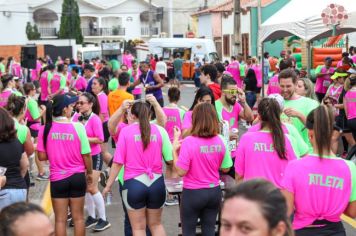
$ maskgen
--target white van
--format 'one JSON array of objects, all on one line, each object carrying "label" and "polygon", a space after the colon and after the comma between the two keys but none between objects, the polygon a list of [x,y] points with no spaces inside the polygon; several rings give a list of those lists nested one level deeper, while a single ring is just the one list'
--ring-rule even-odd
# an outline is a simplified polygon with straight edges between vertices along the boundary
[{"label": "white van", "polygon": [[83,61],[87,59],[90,60],[93,58],[99,57],[100,59],[102,56],[102,51],[101,47],[91,46],[86,47],[78,48],[77,53],[77,59]]},{"label": "white van", "polygon": [[200,60],[205,59],[206,62],[213,62],[219,60],[218,56],[214,42],[210,39],[183,38],[153,38],[148,41],[149,52],[154,55],[157,53],[158,57],[163,57],[164,60],[168,60],[174,57],[179,53],[184,60],[188,60],[193,61],[195,57],[198,57]]}]

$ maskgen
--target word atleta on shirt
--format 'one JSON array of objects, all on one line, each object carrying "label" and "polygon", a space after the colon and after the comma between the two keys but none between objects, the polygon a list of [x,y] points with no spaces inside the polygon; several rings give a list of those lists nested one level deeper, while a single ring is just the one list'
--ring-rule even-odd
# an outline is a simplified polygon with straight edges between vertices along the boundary
[{"label": "word atleta on shirt", "polygon": [[292,161],[288,163],[282,183],[282,187],[294,195],[295,213],[293,223],[293,229],[301,229],[311,224],[318,219],[324,219],[333,222],[339,222],[341,214],[344,212],[349,202],[356,201],[356,167],[354,163],[341,158],[325,156],[321,158],[313,153],[298,160]]},{"label": "word atleta on shirt", "polygon": [[232,165],[232,160],[223,137],[219,135],[211,138],[203,138],[191,136],[186,137],[183,141],[180,150],[177,166],[188,172],[183,178],[183,187],[187,189],[195,189],[210,188],[219,186],[219,169],[230,168]]},{"label": "word atleta on shirt", "polygon": [[48,135],[46,149],[44,146],[43,138],[44,126],[40,127],[38,138],[37,151],[46,153],[50,164],[50,181],[56,181],[64,179],[76,173],[81,173],[85,172],[85,166],[82,154],[88,154],[91,152],[89,143],[84,126],[80,123],[75,122],[71,123],[62,123],[54,121]]}]

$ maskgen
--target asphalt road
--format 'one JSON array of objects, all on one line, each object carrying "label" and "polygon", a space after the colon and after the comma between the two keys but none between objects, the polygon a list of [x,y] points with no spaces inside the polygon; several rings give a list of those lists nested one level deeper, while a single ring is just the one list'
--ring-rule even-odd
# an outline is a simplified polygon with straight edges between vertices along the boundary
[{"label": "asphalt road", "polygon": [[[91,230],[87,230],[87,235],[91,235],[112,236],[112,235],[123,236],[124,234],[124,215],[121,202],[121,199],[118,192],[118,186],[116,183],[113,187],[113,197],[112,204],[106,207],[108,219],[112,226],[104,232],[97,233],[93,233]],[[168,236],[178,235],[181,232],[178,227],[179,219],[179,210],[178,206],[166,206],[163,211],[163,224]],[[194,98],[194,93],[195,89],[193,84],[189,84],[187,85],[182,85],[181,90],[181,100],[179,104],[182,108],[189,108]],[[44,182],[36,182],[36,186],[31,189],[31,194],[35,202],[38,203],[38,190],[43,190]],[[345,227],[347,231],[347,236],[356,236],[356,229],[345,223]],[[165,104],[167,104],[166,94],[167,88],[164,89],[165,99]],[[240,134],[244,133],[246,129],[242,127],[239,132]],[[72,229],[68,228],[69,235],[74,235]]]}]

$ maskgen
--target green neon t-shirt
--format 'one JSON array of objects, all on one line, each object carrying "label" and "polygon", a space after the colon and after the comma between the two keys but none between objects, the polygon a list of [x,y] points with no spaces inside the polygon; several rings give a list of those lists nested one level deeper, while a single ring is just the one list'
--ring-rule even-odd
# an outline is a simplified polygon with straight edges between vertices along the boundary
[{"label": "green neon t-shirt", "polygon": [[15,128],[17,132],[17,137],[21,144],[24,144],[26,140],[28,132],[28,130],[27,126],[20,124],[15,118],[14,120],[15,124]]},{"label": "green neon t-shirt", "polygon": [[40,118],[40,113],[37,102],[32,98],[30,98],[27,104],[28,109],[33,120],[38,120],[36,119]]},{"label": "green neon t-shirt", "polygon": [[64,75],[60,75],[60,89],[64,89],[66,86],[66,77]]},{"label": "green neon t-shirt", "polygon": [[4,74],[5,72],[5,65],[1,63],[0,64],[0,74]]},{"label": "green neon t-shirt", "polygon": [[[310,112],[319,106],[318,102],[312,99],[304,97],[300,97],[294,100],[285,100],[284,108],[292,108],[303,114],[306,118]],[[288,117],[283,113],[281,116],[282,121],[286,123],[290,123],[293,124],[303,139],[304,141],[309,147],[310,152],[312,152],[312,146],[309,140],[308,133],[308,132],[301,120],[295,117]]]},{"label": "green neon t-shirt", "polygon": [[231,156],[231,152],[228,149],[228,147],[226,141],[222,135],[219,135],[219,136],[224,144],[225,148],[225,152],[223,160],[220,167],[222,169],[226,169],[232,167],[233,164]]},{"label": "green neon t-shirt", "polygon": [[351,180],[352,187],[351,188],[350,202],[356,201],[356,164],[351,161],[345,160],[345,161],[348,166],[350,170]]},{"label": "green neon t-shirt", "polygon": [[309,151],[309,147],[297,130],[293,125],[288,123],[284,123],[288,131],[289,136],[293,139],[296,144],[295,148],[294,145],[293,147],[298,157],[300,157],[306,155]]},{"label": "green neon t-shirt", "polygon": [[81,154],[89,154],[91,151],[90,146],[86,132],[85,128],[84,128],[83,124],[82,124],[78,122],[73,122],[75,130],[77,131],[78,136],[80,140],[81,146]]}]

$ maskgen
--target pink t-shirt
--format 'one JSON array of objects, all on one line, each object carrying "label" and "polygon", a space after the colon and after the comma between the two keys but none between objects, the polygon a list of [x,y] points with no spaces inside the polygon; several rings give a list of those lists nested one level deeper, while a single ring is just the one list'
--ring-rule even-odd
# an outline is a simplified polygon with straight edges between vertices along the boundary
[{"label": "pink t-shirt", "polygon": [[76,123],[60,123],[54,121],[48,136],[46,149],[44,146],[43,138],[44,126],[40,126],[38,137],[37,151],[42,152],[46,152],[50,165],[50,181],[56,181],[61,180],[69,177],[74,174],[85,172],[85,166],[82,154],[86,154],[90,153],[90,147],[83,125]]},{"label": "pink t-shirt", "polygon": [[38,73],[40,73],[40,72],[42,68],[42,67],[41,63],[37,60],[36,65],[36,69],[32,69],[31,72],[31,80],[34,81],[39,79],[38,77]]},{"label": "pink t-shirt", "polygon": [[[138,86],[137,86],[133,89],[132,94],[135,95],[141,95],[142,93],[142,88]],[[135,73],[136,72],[132,71],[132,76],[134,79],[134,81],[139,80],[141,73],[141,71],[139,70]]]},{"label": "pink t-shirt", "polygon": [[20,64],[16,63],[12,65],[12,74],[17,77],[21,77],[22,73],[22,69]]},{"label": "pink t-shirt", "polygon": [[347,118],[348,120],[356,118],[356,90],[348,90],[345,95],[344,100],[346,104],[347,112]]},{"label": "pink t-shirt", "polygon": [[151,141],[144,151],[140,131],[139,124],[134,123],[122,129],[120,133],[119,138],[114,156],[114,162],[125,166],[124,181],[134,178],[143,174],[147,174],[151,179],[155,176],[152,174],[162,174],[162,156],[166,162],[173,160],[172,153],[172,147],[167,132],[161,127],[151,123]]},{"label": "pink t-shirt", "polygon": [[257,87],[260,88],[262,87],[262,71],[261,66],[254,64],[251,66],[251,70],[252,68],[255,72],[257,81]]},{"label": "pink t-shirt", "polygon": [[[86,134],[88,138],[95,138],[95,137],[102,141],[104,141],[104,137],[103,128],[101,121],[98,115],[97,115],[92,112],[89,118],[84,124],[85,130],[86,130]],[[92,156],[101,153],[101,149],[100,144],[92,143],[90,143],[91,153]],[[80,113],[75,113],[72,119],[73,122],[79,122]]]},{"label": "pink t-shirt", "polygon": [[[220,100],[219,100],[215,102],[215,105],[218,116],[220,120],[224,120],[228,122],[230,131],[233,129],[238,129],[238,125],[239,115],[242,110],[243,112],[243,109],[241,105],[237,102],[236,102],[231,111],[226,110],[223,106]],[[237,152],[236,145],[236,141],[234,140],[229,142],[229,148],[231,151],[231,157],[234,158],[236,157],[236,150]]]},{"label": "pink t-shirt", "polygon": [[267,95],[274,94],[280,94],[281,90],[279,84],[278,75],[279,74],[275,75],[270,79],[268,84]]},{"label": "pink t-shirt", "polygon": [[104,121],[102,122],[107,122],[109,119],[108,101],[108,97],[107,96],[104,92],[100,92],[97,96],[100,107],[100,114],[104,117]]},{"label": "pink t-shirt", "polygon": [[211,188],[219,186],[219,170],[222,168],[230,168],[232,165],[231,157],[221,136],[215,136],[211,138],[205,138],[192,136],[188,136],[183,141],[181,146],[177,164],[177,166],[187,172],[183,179],[183,187],[186,189],[198,189]]},{"label": "pink t-shirt", "polygon": [[112,137],[115,143],[119,142],[118,141],[118,140],[121,130],[127,126],[128,126],[128,124],[123,122],[119,122],[118,126],[117,124],[116,132]]},{"label": "pink t-shirt", "polygon": [[354,64],[356,64],[356,55],[353,55],[352,58]]},{"label": "pink t-shirt", "polygon": [[300,229],[312,224],[316,220],[320,220],[324,219],[328,221],[335,222],[341,221],[340,217],[346,208],[349,202],[356,201],[356,168],[354,164],[341,158],[333,157],[327,157],[321,158],[315,154],[311,154],[298,160],[292,161],[287,165],[282,183],[283,188],[294,195],[294,201],[295,211],[293,223],[294,230]]},{"label": "pink t-shirt", "polygon": [[74,88],[78,91],[85,91],[85,90],[87,86],[87,82],[85,78],[81,76],[77,76],[79,77],[76,79],[73,77],[71,78],[71,82],[70,87]]},{"label": "pink t-shirt", "polygon": [[241,138],[237,150],[237,155],[235,159],[235,171],[246,180],[257,178],[263,178],[273,183],[276,187],[281,188],[281,183],[284,173],[284,171],[289,161],[297,159],[296,154],[292,146],[291,140],[288,135],[285,135],[285,141],[286,159],[280,159],[273,146],[273,139],[271,133],[267,131],[259,131],[255,132],[246,132]]},{"label": "pink t-shirt", "polygon": [[[332,76],[328,75],[323,75],[325,76],[317,77],[315,85],[315,92],[321,93],[325,94],[326,93],[328,88],[332,81],[330,78]],[[320,73],[326,73],[328,70],[324,65],[320,70]],[[330,73],[334,73],[335,69],[331,67],[329,69],[329,74]]]},{"label": "pink t-shirt", "polygon": [[[64,82],[60,80],[63,80],[62,75],[56,73],[56,74],[53,75],[53,77],[50,82],[51,89],[51,93],[53,94],[57,92],[61,87],[61,83],[62,83]],[[64,80],[66,81],[66,79],[64,76]],[[62,91],[62,95],[64,92],[65,91]]]},{"label": "pink t-shirt", "polygon": [[241,79],[240,72],[240,66],[238,61],[233,61],[227,66],[226,71],[228,71],[229,72],[237,83],[237,86],[240,88],[242,88],[243,84],[243,80]]},{"label": "pink t-shirt", "polygon": [[46,71],[42,73],[40,79],[40,83],[41,93],[40,97],[41,101],[47,101],[49,93],[48,95],[48,92],[49,80],[51,79],[48,77],[52,75],[48,75],[52,72]]},{"label": "pink t-shirt", "polygon": [[11,89],[6,89],[1,93],[0,94],[0,107],[5,107],[7,104],[8,100],[12,93],[13,93]]},{"label": "pink t-shirt", "polygon": [[194,111],[187,111],[184,116],[182,127],[182,130],[186,130],[191,128],[192,126],[192,112]]},{"label": "pink t-shirt", "polygon": [[167,131],[171,142],[173,142],[174,136],[174,127],[177,126],[180,130],[182,127],[183,119],[184,115],[184,111],[181,109],[177,107],[164,107],[163,110],[167,118],[167,121],[165,127],[166,131]]},{"label": "pink t-shirt", "polygon": [[131,61],[135,58],[130,54],[124,54],[123,57],[123,64],[127,65],[127,66],[129,69],[132,68],[132,64]]}]

